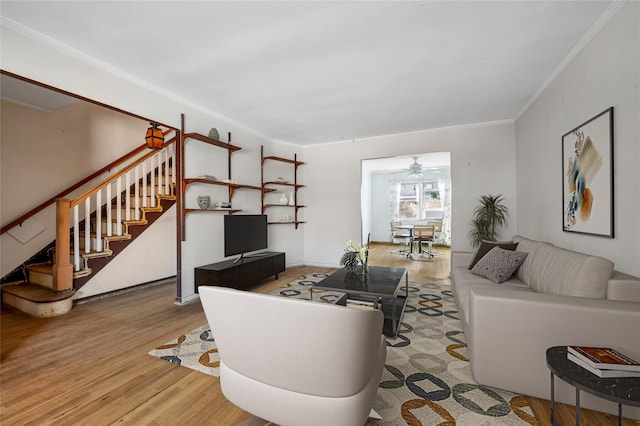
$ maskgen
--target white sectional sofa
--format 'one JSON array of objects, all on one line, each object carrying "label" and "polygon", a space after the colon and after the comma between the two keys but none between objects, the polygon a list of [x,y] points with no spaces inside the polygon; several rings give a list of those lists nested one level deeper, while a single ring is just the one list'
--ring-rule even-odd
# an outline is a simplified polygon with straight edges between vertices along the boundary
[{"label": "white sectional sofa", "polygon": [[[640,361],[640,279],[613,270],[613,263],[606,259],[560,248],[549,243],[536,241],[515,235],[512,240],[519,243],[516,250],[529,253],[523,263],[510,279],[500,284],[472,273],[468,266],[474,254],[469,252],[452,252],[451,280],[468,346],[472,373],[479,384],[550,400],[550,372],[546,364],[546,349],[553,346],[566,345],[579,345],[612,347]],[[581,392],[581,407],[617,415],[617,404]],[[555,400],[575,406],[575,388],[557,379]],[[625,417],[640,419],[640,408],[625,406],[622,411]]]}]

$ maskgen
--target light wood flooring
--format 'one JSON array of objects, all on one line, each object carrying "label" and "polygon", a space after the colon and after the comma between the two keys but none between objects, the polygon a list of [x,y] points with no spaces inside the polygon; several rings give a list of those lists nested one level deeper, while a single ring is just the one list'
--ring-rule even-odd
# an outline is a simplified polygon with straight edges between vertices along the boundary
[{"label": "light wood flooring", "polygon": [[[206,319],[198,302],[180,306],[174,304],[175,284],[169,283],[136,290],[128,293],[79,304],[68,314],[57,318],[36,319],[3,305],[0,320],[1,335],[0,376],[0,422],[3,426],[18,425],[108,425],[112,424],[143,425],[234,425],[252,417],[228,402],[221,393],[219,379],[148,356],[148,351],[205,323]],[[447,285],[450,266],[448,250],[437,249],[443,253],[435,262],[418,262],[390,252],[399,246],[373,244],[369,264],[408,268],[410,280],[436,282]],[[331,272],[332,269],[305,266],[292,268],[281,274],[278,280],[267,279],[253,290],[266,293],[312,271]],[[617,425],[615,417],[584,410],[582,414],[583,425]],[[530,397],[530,402],[542,426],[549,424],[549,402]],[[561,405],[558,411],[560,421],[566,425],[575,424],[573,408]],[[625,425],[637,424],[628,420]]]}]

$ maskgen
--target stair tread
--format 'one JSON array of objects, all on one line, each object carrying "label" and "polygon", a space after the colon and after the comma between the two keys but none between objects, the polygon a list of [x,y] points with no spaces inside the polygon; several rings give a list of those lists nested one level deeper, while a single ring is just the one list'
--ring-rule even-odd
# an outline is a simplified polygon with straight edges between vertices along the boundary
[{"label": "stair tread", "polygon": [[27,282],[18,284],[6,285],[1,288],[2,292],[6,292],[23,299],[38,303],[54,302],[70,298],[75,294],[75,290],[64,291],[60,292],[53,290],[49,288]]},{"label": "stair tread", "polygon": [[53,264],[47,263],[45,264],[36,264],[28,265],[27,268],[31,271],[43,273],[48,274],[52,274]]}]

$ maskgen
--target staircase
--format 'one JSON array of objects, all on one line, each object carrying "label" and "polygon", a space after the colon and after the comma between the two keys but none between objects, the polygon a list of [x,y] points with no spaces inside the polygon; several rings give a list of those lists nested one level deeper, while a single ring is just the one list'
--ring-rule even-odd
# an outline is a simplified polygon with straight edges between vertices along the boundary
[{"label": "staircase", "polygon": [[93,275],[104,267],[176,202],[174,174],[176,135],[160,150],[147,152],[113,175],[74,200],[56,199],[56,246],[48,250],[49,261],[25,265],[24,270],[25,281],[6,284],[1,287],[2,303],[11,306],[35,317],[49,317],[65,314],[73,308],[73,295],[91,279]]}]

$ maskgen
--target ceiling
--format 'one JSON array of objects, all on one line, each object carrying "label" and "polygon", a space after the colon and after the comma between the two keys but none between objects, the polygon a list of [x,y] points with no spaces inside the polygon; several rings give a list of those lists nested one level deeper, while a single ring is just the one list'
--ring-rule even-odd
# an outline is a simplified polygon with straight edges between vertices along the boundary
[{"label": "ceiling", "polygon": [[133,80],[142,81],[230,119],[272,139],[304,145],[354,139],[472,123],[515,119],[549,80],[613,2],[609,1],[298,1],[227,1],[1,1],[2,24],[51,42]]}]

